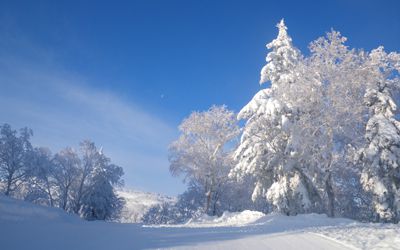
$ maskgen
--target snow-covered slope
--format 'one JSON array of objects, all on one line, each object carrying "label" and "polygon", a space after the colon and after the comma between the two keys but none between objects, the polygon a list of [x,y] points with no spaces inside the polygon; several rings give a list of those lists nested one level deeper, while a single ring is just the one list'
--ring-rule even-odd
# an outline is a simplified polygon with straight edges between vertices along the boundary
[{"label": "snow-covered slope", "polygon": [[50,207],[40,206],[27,202],[10,198],[0,194],[0,221],[4,222],[6,221],[19,223],[18,222],[42,223],[43,222],[73,222],[78,223],[82,221],[77,215],[69,214],[62,210],[57,208]]},{"label": "snow-covered slope", "polygon": [[331,219],[324,215],[310,214],[291,217],[275,214],[266,215],[252,211],[246,211],[239,213],[225,213],[223,217],[203,217],[178,227],[144,227],[140,224],[128,224],[84,221],[75,216],[67,214],[58,209],[38,206],[6,197],[0,195],[0,249],[14,250],[31,249],[48,250],[52,249],[65,250],[76,250],[91,249],[102,250],[115,249],[119,250],[146,249],[279,249],[369,249],[400,249],[400,226],[391,224],[365,224],[346,219]]},{"label": "snow-covered slope", "polygon": [[164,203],[175,203],[176,199],[173,197],[166,196],[159,194],[135,190],[125,189],[117,190],[117,194],[121,197],[125,199],[126,203],[121,213],[121,217],[117,222],[126,223],[136,223],[141,222],[143,215],[153,206]]}]

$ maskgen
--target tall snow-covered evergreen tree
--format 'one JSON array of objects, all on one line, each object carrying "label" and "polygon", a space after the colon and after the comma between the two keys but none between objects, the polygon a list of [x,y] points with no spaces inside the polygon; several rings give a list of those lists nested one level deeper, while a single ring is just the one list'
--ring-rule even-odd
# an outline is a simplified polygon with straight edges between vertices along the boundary
[{"label": "tall snow-covered evergreen tree", "polygon": [[362,179],[362,184],[366,190],[371,192],[373,196],[373,205],[377,216],[376,220],[384,222],[398,222],[400,219],[400,122],[396,119],[395,114],[397,110],[397,106],[393,98],[396,90],[400,84],[399,71],[400,59],[400,55],[395,53],[388,54],[384,52],[383,47],[379,47],[370,53],[369,72],[371,72],[375,78],[375,84],[370,87],[365,95],[365,102],[370,110],[370,117],[367,124],[365,134],[366,146],[361,151],[361,155],[360,159],[363,165]]},{"label": "tall snow-covered evergreen tree", "polygon": [[293,147],[292,128],[296,120],[297,110],[293,108],[287,93],[296,83],[296,69],[303,59],[300,53],[292,44],[292,40],[287,33],[287,28],[282,20],[277,26],[279,30],[278,37],[266,46],[272,50],[266,57],[267,64],[262,68],[261,73],[260,83],[270,82],[271,87],[259,91],[247,105],[240,112],[237,118],[247,120],[242,136],[240,145],[234,154],[238,163],[230,175],[241,178],[248,174],[255,176],[256,183],[253,195],[253,199],[259,196],[265,197],[279,211],[289,214],[294,214],[312,210],[315,205],[315,199],[320,199],[312,186],[308,178],[299,167],[296,161],[296,152]]},{"label": "tall snow-covered evergreen tree", "polygon": [[276,91],[283,85],[288,85],[293,83],[295,79],[295,75],[294,72],[301,56],[300,51],[293,46],[291,37],[287,33],[287,28],[284,22],[283,18],[277,25],[279,32],[277,38],[265,46],[272,51],[267,54],[266,59],[267,64],[263,67],[261,71],[260,84],[271,82],[271,88]]}]

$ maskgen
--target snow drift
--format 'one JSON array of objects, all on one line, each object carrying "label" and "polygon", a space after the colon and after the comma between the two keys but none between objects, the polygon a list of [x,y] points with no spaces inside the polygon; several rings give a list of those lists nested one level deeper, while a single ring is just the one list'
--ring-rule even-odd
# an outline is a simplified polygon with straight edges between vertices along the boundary
[{"label": "snow drift", "polygon": [[191,228],[214,227],[242,227],[253,224],[261,218],[266,217],[262,212],[246,210],[242,212],[225,212],[219,217],[215,216],[203,215],[197,218],[190,219],[186,223],[182,224],[178,224],[172,225],[171,224],[165,225],[148,225],[144,227],[184,227]]}]

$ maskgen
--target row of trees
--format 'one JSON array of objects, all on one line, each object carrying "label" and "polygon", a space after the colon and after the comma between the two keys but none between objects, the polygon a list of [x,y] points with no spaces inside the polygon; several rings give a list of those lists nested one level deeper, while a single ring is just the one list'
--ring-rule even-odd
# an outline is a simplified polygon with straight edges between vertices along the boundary
[{"label": "row of trees", "polygon": [[247,120],[240,145],[235,154],[238,163],[233,172],[236,178],[250,172],[257,180],[253,195],[265,197],[278,210],[289,214],[318,211],[326,212],[330,216],[344,214],[353,218],[362,215],[371,220],[387,222],[398,222],[400,218],[400,157],[399,153],[400,137],[399,123],[395,117],[396,107],[395,100],[400,88],[400,53],[386,53],[382,46],[368,53],[362,50],[351,50],[344,44],[347,39],[338,32],[332,31],[310,44],[310,56],[305,57],[293,46],[283,20],[278,24],[279,32],[278,37],[266,46],[272,50],[267,56],[267,63],[261,71],[261,83],[270,82],[270,88],[261,90],[239,114],[238,118]]},{"label": "row of trees", "polygon": [[53,155],[49,149],[32,146],[30,139],[33,134],[29,128],[22,128],[19,133],[7,124],[0,126],[0,189],[5,195],[48,206],[58,207],[69,212],[75,213],[88,220],[107,220],[116,217],[125,202],[115,194],[114,187],[122,184],[123,169],[111,163],[109,158],[104,155],[101,149],[97,148],[93,142],[87,141],[82,142],[78,151],[71,148],[66,148]]},{"label": "row of trees", "polygon": [[[173,175],[184,175],[190,187],[188,192],[198,193],[199,207],[208,214],[215,214],[228,207],[225,202],[237,202],[229,209],[238,210],[251,206],[240,197],[239,190],[245,190],[254,202],[260,199],[265,201],[264,210],[274,210],[290,215],[312,212],[322,212],[332,216],[343,216],[371,221],[396,222],[400,221],[400,123],[396,120],[400,83],[400,53],[387,53],[380,47],[369,52],[347,48],[345,44],[346,38],[333,30],[310,44],[310,55],[306,57],[294,46],[283,20],[277,26],[279,30],[278,37],[266,46],[271,50],[266,57],[267,64],[262,68],[260,84],[267,83],[267,88],[260,90],[239,113],[237,119],[247,121],[242,130],[240,142],[236,145],[234,139],[241,133],[233,113],[224,107],[214,107],[203,113],[195,112],[180,125],[181,137],[170,146],[170,170]],[[188,201],[186,193],[181,200]]]}]

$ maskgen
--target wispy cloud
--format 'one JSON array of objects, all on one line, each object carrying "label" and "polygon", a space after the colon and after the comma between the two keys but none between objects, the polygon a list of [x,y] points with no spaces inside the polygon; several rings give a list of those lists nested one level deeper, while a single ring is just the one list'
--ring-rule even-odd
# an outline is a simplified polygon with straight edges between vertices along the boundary
[{"label": "wispy cloud", "polygon": [[124,100],[118,94],[96,88],[94,84],[75,74],[57,70],[25,61],[9,60],[2,58],[0,62],[0,123],[9,123],[15,128],[27,126],[34,130],[33,142],[38,145],[51,147],[55,151],[67,146],[76,146],[82,139],[90,139],[103,146],[106,154],[110,155],[114,162],[123,166],[126,173],[125,178],[127,185],[155,191],[161,191],[172,194],[182,190],[178,180],[171,178],[168,172],[167,151],[167,146],[176,135],[176,129],[158,118],[157,114],[151,113],[131,100]]}]

